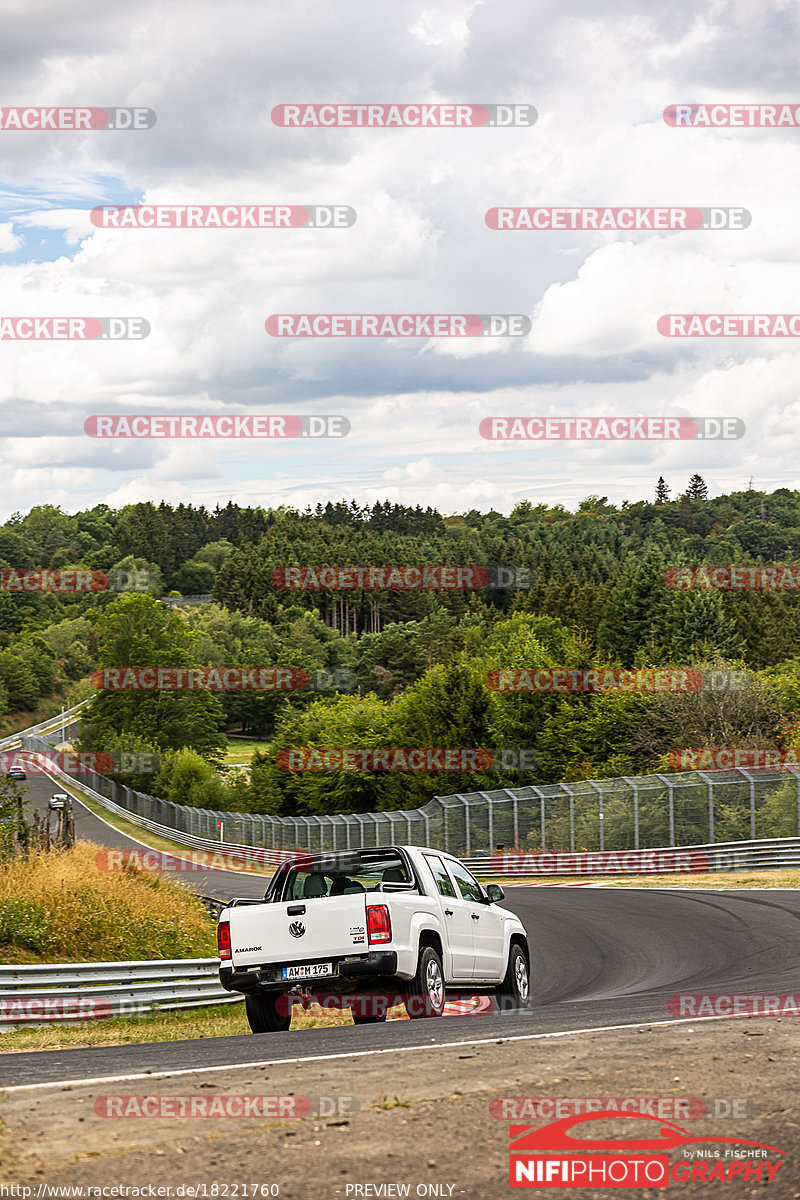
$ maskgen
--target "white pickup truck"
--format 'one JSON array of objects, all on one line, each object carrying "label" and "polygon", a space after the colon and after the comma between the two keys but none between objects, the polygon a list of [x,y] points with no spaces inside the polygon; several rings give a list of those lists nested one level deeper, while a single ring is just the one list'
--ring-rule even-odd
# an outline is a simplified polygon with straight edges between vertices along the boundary
[{"label": "white pickup truck", "polygon": [[[299,855],[281,866],[271,880],[263,901],[233,900],[219,916],[218,935],[221,986],[245,994],[248,1021],[253,1032],[287,1031],[291,1020],[291,993],[313,993],[315,998],[401,997],[410,1017],[441,1016],[447,987],[492,992],[503,1007],[527,1007],[530,1002],[530,956],[525,928],[517,916],[496,904],[505,894],[498,884],[484,888],[459,860],[441,851],[409,845],[314,855]],[[355,1023],[370,1023],[386,1019],[386,1003],[350,1004]]]}]

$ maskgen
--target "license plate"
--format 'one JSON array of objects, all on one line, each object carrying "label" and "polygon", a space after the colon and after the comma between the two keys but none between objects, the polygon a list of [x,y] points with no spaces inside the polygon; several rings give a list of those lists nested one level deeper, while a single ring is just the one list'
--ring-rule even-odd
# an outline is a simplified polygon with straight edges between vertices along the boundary
[{"label": "license plate", "polygon": [[313,978],[317,978],[333,974],[333,965],[330,961],[316,964],[307,964],[282,968],[282,979],[287,980],[291,980]]}]

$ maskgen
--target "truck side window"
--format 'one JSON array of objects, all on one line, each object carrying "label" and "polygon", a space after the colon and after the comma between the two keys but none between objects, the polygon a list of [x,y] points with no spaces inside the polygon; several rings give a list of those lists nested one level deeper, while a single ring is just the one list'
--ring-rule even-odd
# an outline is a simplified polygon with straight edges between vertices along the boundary
[{"label": "truck side window", "polygon": [[464,899],[481,902],[484,898],[479,884],[460,862],[449,861],[448,865],[451,873],[456,881],[461,895]]},{"label": "truck side window", "polygon": [[435,880],[439,893],[444,896],[455,898],[456,894],[451,881],[449,877],[442,861],[438,856],[424,855],[426,861],[430,868]]}]

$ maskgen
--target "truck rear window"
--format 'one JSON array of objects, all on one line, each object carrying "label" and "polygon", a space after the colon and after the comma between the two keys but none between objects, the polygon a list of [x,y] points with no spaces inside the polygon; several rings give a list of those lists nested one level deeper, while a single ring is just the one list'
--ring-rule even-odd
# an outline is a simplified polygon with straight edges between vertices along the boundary
[{"label": "truck rear window", "polygon": [[279,893],[272,897],[273,901],[293,901],[341,895],[360,894],[369,891],[382,890],[382,884],[410,884],[414,881],[400,855],[387,855],[383,857],[362,857],[357,853],[345,856],[322,856],[289,869]]}]

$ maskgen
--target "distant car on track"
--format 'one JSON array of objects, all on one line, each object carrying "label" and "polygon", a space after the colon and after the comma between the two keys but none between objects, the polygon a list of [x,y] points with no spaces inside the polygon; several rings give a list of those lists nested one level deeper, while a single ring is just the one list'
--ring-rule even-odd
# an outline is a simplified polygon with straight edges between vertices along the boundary
[{"label": "distant car on track", "polygon": [[60,810],[64,808],[68,798],[65,793],[56,793],[50,797],[48,804],[49,810]]},{"label": "distant car on track", "polygon": [[20,766],[12,766],[6,773],[6,778],[12,780],[27,781],[27,775],[25,769]]}]

